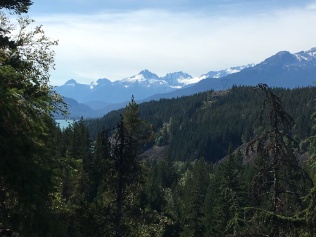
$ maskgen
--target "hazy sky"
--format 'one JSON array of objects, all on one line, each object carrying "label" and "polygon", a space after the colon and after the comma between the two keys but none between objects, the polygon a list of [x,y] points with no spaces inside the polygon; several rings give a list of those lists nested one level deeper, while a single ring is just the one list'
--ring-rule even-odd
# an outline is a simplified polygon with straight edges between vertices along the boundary
[{"label": "hazy sky", "polygon": [[56,70],[51,73],[51,84],[60,85],[72,78],[82,83],[89,83],[100,78],[107,78],[113,81],[138,74],[142,69],[147,69],[161,76],[171,72],[183,71],[194,76],[199,76],[211,70],[220,70],[228,67],[260,62],[279,51],[287,50],[293,53],[300,51],[304,51],[316,46],[316,0],[203,0],[83,0],[35,0],[28,14],[38,24],[42,24],[48,36],[59,41],[59,45],[55,48],[56,54]]}]

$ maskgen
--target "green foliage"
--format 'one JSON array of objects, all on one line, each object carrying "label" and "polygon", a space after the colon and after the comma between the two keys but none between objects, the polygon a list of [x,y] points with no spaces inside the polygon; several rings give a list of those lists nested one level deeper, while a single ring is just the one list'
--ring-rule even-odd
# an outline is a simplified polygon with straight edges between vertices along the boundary
[{"label": "green foliage", "polygon": [[135,101],[133,95],[131,99],[131,100],[125,109],[123,118],[123,122],[127,131],[129,131],[131,135],[135,135],[133,134],[136,133],[142,128],[140,127],[142,122],[140,118],[139,117],[139,111],[138,106]]},{"label": "green foliage", "polygon": [[[301,167],[298,159],[299,145],[294,139],[302,140],[313,135],[312,122],[308,119],[315,109],[314,102],[315,88],[304,88],[291,90],[271,89],[263,85],[258,85],[264,98],[260,111],[260,97],[254,96],[257,91],[250,87],[234,87],[229,91],[217,93],[212,92],[202,93],[188,97],[144,103],[136,106],[133,98],[129,108],[125,109],[132,116],[137,115],[153,124],[155,145],[165,145],[169,147],[168,157],[163,157],[159,160],[146,162],[146,174],[142,188],[138,189],[141,194],[127,201],[135,206],[139,205],[141,211],[132,213],[130,207],[123,205],[126,221],[133,215],[135,228],[130,229],[126,226],[131,235],[150,233],[155,236],[217,236],[230,235],[245,236],[249,235],[286,236],[313,236],[315,213],[314,189],[308,175]],[[113,127],[113,120],[118,120],[121,110],[109,114],[101,119],[85,122],[92,133],[97,127],[106,126]],[[208,161],[215,162],[233,151],[244,143],[240,150],[229,155],[212,167]],[[301,145],[312,152],[314,147],[306,142]],[[148,216],[143,227],[138,224]],[[309,168],[309,172],[312,177],[316,173]],[[247,150],[251,157],[243,157]],[[114,219],[117,214],[109,209]],[[158,232],[147,231],[159,228]],[[285,110],[293,115],[293,119]],[[259,126],[256,121],[259,116]],[[199,158],[205,156],[205,161]]]},{"label": "green foliage", "polygon": [[205,203],[205,208],[207,218],[205,221],[207,228],[207,236],[222,236],[223,233],[230,234],[238,234],[244,225],[243,214],[243,208],[249,203],[248,188],[248,183],[249,183],[246,170],[249,169],[247,166],[243,165],[243,158],[239,152],[238,153],[230,155],[214,167],[214,171],[211,177],[211,183],[208,190],[207,199]]},{"label": "green foliage", "polygon": [[[300,217],[304,218],[306,221],[309,229],[310,230],[305,232],[307,232],[306,236],[314,236],[316,232],[316,215],[315,217],[316,209],[316,188],[315,184],[316,172],[315,167],[316,169],[316,143],[315,134],[304,141],[304,143],[308,144],[309,151],[310,157],[308,161],[307,162],[306,168],[308,171],[313,181],[314,185],[310,190],[308,194],[303,198],[304,201],[307,205],[305,209],[300,213]],[[316,113],[314,113],[311,117],[314,123],[313,130],[315,130],[315,123]]]},{"label": "green foliage", "polygon": [[181,209],[182,214],[183,230],[180,236],[202,236],[205,231],[204,220],[204,206],[206,195],[210,180],[209,173],[209,165],[203,160],[197,160],[194,164],[192,170],[187,172],[184,178],[183,195],[183,205]]},{"label": "green foliage", "polygon": [[64,155],[69,156],[72,160],[80,162],[80,166],[76,166],[77,172],[70,172],[75,174],[66,184],[70,182],[71,186],[67,185],[68,191],[68,196],[77,198],[67,198],[65,204],[70,208],[66,212],[66,217],[68,221],[69,236],[159,236],[167,220],[164,216],[152,209],[150,209],[144,204],[143,197],[145,170],[139,154],[141,146],[148,136],[150,131],[144,122],[138,118],[138,107],[132,98],[131,102],[126,108],[126,110],[115,128],[104,130],[100,132],[95,142],[90,143],[88,133],[82,120],[64,130],[63,134],[66,140],[62,149]]},{"label": "green foliage", "polygon": [[[226,235],[245,236],[249,235],[284,236],[312,236],[315,231],[315,191],[306,172],[300,166],[297,157],[298,145],[291,136],[306,138],[306,134],[312,134],[312,128],[306,133],[300,133],[285,110],[280,98],[275,95],[275,91],[287,98],[289,93],[301,95],[302,110],[296,109],[311,114],[313,88],[298,89],[293,91],[282,90],[272,90],[262,85],[264,100],[262,112],[256,105],[256,116],[238,117],[248,122],[236,123],[236,129],[232,126],[223,133],[213,124],[214,133],[208,133],[208,127],[199,126],[196,119],[207,124],[206,114],[212,118],[211,122],[220,121],[220,108],[229,108],[226,113],[235,110],[227,104],[233,101],[240,112],[244,106],[252,112],[252,99],[260,104],[259,99],[254,97],[253,90],[246,87],[235,87],[219,97],[207,95],[208,101],[203,101],[203,94],[195,95],[196,103],[191,103],[191,115],[188,121],[177,113],[170,117],[172,108],[161,121],[155,111],[142,111],[152,103],[137,105],[133,98],[121,118],[113,111],[109,116],[109,127],[97,135],[95,141],[90,140],[88,132],[103,126],[101,118],[93,129],[93,121],[80,121],[57,134],[61,138],[59,155],[64,159],[59,172],[59,188],[55,195],[54,209],[57,217],[65,221],[54,224],[64,236],[222,236]],[[169,156],[173,148],[175,138],[190,135],[189,142],[184,141],[178,152],[198,146],[201,151],[206,148],[199,143],[191,144],[201,134],[194,135],[201,132],[208,142],[213,141],[212,134],[216,134],[221,149],[227,148],[221,154],[231,154],[213,165],[202,158],[186,161],[177,161],[171,156],[153,160],[146,160],[141,154],[148,144],[153,144],[150,139],[153,134],[150,126],[143,122],[140,117],[147,113],[158,117],[151,120],[157,122],[154,130],[156,139],[167,133],[164,145],[170,146]],[[253,131],[242,134],[243,142],[248,142],[248,151],[252,157],[244,157],[246,144],[240,147],[240,151],[234,152],[235,144],[234,136],[227,135],[249,130]],[[175,105],[175,109],[187,110],[183,107],[179,107],[183,101],[174,99],[168,102]],[[248,124],[256,117],[263,118],[257,127],[255,122]],[[248,104],[238,108],[238,99]],[[163,99],[153,107],[158,110],[160,103],[167,104]],[[314,169],[309,169],[309,175],[314,176]],[[314,143],[310,142],[310,153],[314,148]],[[218,139],[225,134],[226,142]],[[185,98],[187,103],[193,98]],[[210,151],[217,152],[213,146]],[[120,122],[113,125],[115,119]],[[297,121],[304,117],[297,116]],[[275,207],[275,196],[278,201]],[[256,138],[249,142],[254,135]],[[203,103],[197,101],[202,99]]]},{"label": "green foliage", "polygon": [[[49,85],[49,71],[54,65],[54,53],[50,48],[58,43],[46,37],[41,26],[30,29],[33,21],[27,18],[19,18],[16,25],[12,24],[7,16],[1,12],[0,17],[0,125],[0,192],[1,200],[0,229],[6,228],[11,229],[27,236],[42,236],[54,230],[53,224],[54,214],[50,209],[53,201],[51,194],[54,189],[54,170],[59,161],[54,151],[49,148],[55,145],[56,139],[55,126],[51,114],[62,107],[61,99]],[[8,8],[18,13],[26,12],[31,1],[1,1],[0,8]]]},{"label": "green foliage", "polygon": [[[113,229],[114,236],[137,236],[141,232],[145,235],[150,229],[146,229],[148,225],[140,224],[146,219],[146,215],[149,218],[157,217],[154,213],[142,208],[140,205],[141,197],[140,195],[142,191],[144,182],[144,170],[139,153],[141,145],[149,136],[150,131],[142,120],[138,117],[138,106],[132,97],[131,101],[125,110],[124,114],[113,133],[108,140],[108,147],[109,151],[104,159],[108,160],[107,163],[111,166],[108,170],[110,174],[106,178],[105,182],[112,185],[107,185],[107,195],[112,204],[113,217],[110,223]],[[136,225],[136,229],[131,227]]]},{"label": "green foliage", "polygon": [[[255,152],[258,156],[257,167],[258,171],[251,184],[251,190],[255,198],[256,207],[245,209],[253,211],[253,213],[247,212],[251,219],[251,223],[256,224],[257,228],[252,230],[254,234],[265,233],[269,236],[280,236],[289,235],[301,227],[298,223],[304,222],[294,216],[303,209],[302,198],[306,193],[306,189],[310,187],[309,178],[306,172],[299,166],[296,151],[298,148],[298,144],[290,135],[290,129],[292,128],[293,120],[291,116],[284,111],[279,98],[265,85],[261,84],[257,86],[264,92],[264,97],[262,109],[260,115],[260,122],[263,127],[263,131],[261,135],[249,143],[248,148]],[[267,225],[258,225],[263,222],[269,223]]]}]

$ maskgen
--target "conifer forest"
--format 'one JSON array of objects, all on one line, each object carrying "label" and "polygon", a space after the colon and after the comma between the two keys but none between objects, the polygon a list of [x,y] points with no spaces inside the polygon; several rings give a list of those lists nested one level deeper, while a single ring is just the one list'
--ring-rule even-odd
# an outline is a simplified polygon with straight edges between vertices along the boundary
[{"label": "conifer forest", "polygon": [[[67,115],[67,106],[49,83],[49,70],[54,68],[54,48],[58,43],[47,38],[41,26],[28,29],[33,20],[19,16],[27,11],[32,4],[30,0],[5,1],[0,1],[1,18],[0,39],[0,236],[37,237],[195,237],[261,236],[278,237],[315,237],[316,231],[316,87],[309,87],[292,89],[272,88],[265,84],[259,84],[255,87],[245,86],[236,86],[224,91],[209,91],[188,96],[136,104],[132,94],[129,104],[123,109],[113,111],[98,119],[81,119],[61,129],[54,119],[54,113],[58,112]],[[11,17],[18,17],[17,25],[11,24]]]}]

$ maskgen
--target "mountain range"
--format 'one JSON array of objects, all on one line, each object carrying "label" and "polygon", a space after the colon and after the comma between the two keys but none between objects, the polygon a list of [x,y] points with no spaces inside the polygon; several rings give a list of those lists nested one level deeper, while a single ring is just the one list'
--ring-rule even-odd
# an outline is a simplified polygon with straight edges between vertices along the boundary
[{"label": "mountain range", "polygon": [[195,78],[188,74],[183,72],[168,73],[165,77],[160,77],[153,73],[147,70],[143,70],[139,74],[113,82],[106,78],[100,79],[95,82],[90,83],[90,85],[77,83],[74,79],[69,80],[63,85],[56,88],[57,92],[63,96],[69,107],[69,112],[71,117],[99,117],[114,109],[117,109],[125,106],[133,94],[137,102],[142,102],[146,101],[190,95],[208,90],[225,90],[230,88],[234,85],[256,85],[259,83],[264,83],[271,87],[278,87],[289,88],[313,86],[316,79],[316,47],[307,51],[303,51],[293,54],[287,51],[281,51],[258,64],[250,64],[243,66],[234,67],[219,71],[212,71]]},{"label": "mountain range", "polygon": [[144,70],[133,76],[119,80],[113,82],[106,78],[99,79],[95,82],[91,82],[90,84],[82,84],[78,83],[73,79],[67,81],[64,85],[57,87],[57,92],[66,97],[72,98],[81,103],[91,103],[91,101],[99,101],[111,103],[119,103],[130,99],[131,95],[134,95],[135,99],[138,100],[144,99],[155,94],[168,92],[187,87],[200,81],[206,78],[219,78],[240,71],[245,68],[254,66],[251,64],[245,66],[228,68],[220,71],[211,71],[198,77],[194,78],[190,75],[181,71],[166,74],[164,77],[159,77],[154,73],[153,73],[148,70]]}]

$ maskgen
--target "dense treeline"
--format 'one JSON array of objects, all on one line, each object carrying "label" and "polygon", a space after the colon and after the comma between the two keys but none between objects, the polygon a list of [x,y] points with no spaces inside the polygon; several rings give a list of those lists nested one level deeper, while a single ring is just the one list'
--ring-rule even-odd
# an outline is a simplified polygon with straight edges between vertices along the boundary
[{"label": "dense treeline", "polygon": [[[258,123],[258,118],[261,105],[260,96],[256,95],[260,92],[252,87],[243,86],[245,87],[233,87],[230,91],[216,92],[211,91],[181,98],[167,100],[165,99],[140,104],[140,117],[144,120],[153,125],[155,133],[155,140],[153,141],[157,146],[169,145],[169,156],[172,160],[179,161],[193,160],[202,157],[209,162],[215,162],[226,156],[229,149],[235,149],[244,143],[249,141],[254,138]],[[312,135],[312,122],[310,118],[315,108],[315,101],[316,87],[309,88],[299,88],[291,90],[277,88],[273,90],[280,98],[285,109],[294,119],[296,123],[293,130],[295,139],[302,140]],[[114,111],[99,119],[85,122],[93,139],[102,128],[114,126],[123,110]]]},{"label": "dense treeline", "polygon": [[[228,235],[245,236],[314,236],[315,226],[315,172],[314,167],[315,141],[313,135],[303,141],[302,146],[311,153],[309,162],[299,165],[298,152],[298,145],[293,138],[292,128],[297,129],[291,116],[285,111],[279,98],[269,88],[261,86],[265,91],[253,96],[258,103],[259,110],[256,116],[259,121],[246,150],[233,152],[233,146],[227,151],[230,155],[216,164],[208,162],[202,157],[192,160],[175,160],[171,157],[166,157],[156,160],[149,160],[141,156],[145,144],[154,142],[161,130],[152,130],[153,126],[139,118],[140,109],[133,99],[115,123],[108,128],[99,131],[95,139],[91,138],[85,121],[81,120],[62,130],[51,124],[49,128],[50,134],[46,143],[46,152],[38,151],[45,158],[46,176],[29,176],[31,183],[18,193],[3,179],[2,187],[6,187],[1,208],[1,230],[13,231],[23,236],[224,236]],[[43,192],[33,188],[42,188],[38,184],[45,185],[46,197]],[[39,175],[39,167],[32,164],[32,169]],[[218,98],[214,104],[229,93]],[[312,102],[304,103],[308,108]],[[21,175],[22,170],[15,173]],[[33,209],[29,207],[36,204]],[[26,210],[21,209],[25,205]]]},{"label": "dense treeline", "polygon": [[[74,124],[62,132],[61,136],[67,136],[69,142],[62,143],[63,151],[76,161],[76,167],[68,167],[73,175],[67,182],[63,181],[61,188],[68,196],[61,195],[64,217],[71,226],[65,227],[68,233],[64,236],[216,236],[314,236],[315,228],[315,219],[314,156],[307,162],[302,165],[299,160],[299,145],[293,138],[294,121],[283,107],[280,99],[266,85],[259,85],[258,95],[252,95],[258,103],[257,126],[244,151],[229,150],[230,155],[216,164],[208,162],[202,157],[194,160],[174,161],[171,157],[155,160],[148,160],[132,149],[122,154],[128,167],[138,168],[119,170],[120,165],[110,165],[118,161],[110,154],[115,154],[116,148],[121,143],[120,129],[125,126],[126,132],[125,137],[128,141],[130,134],[139,134],[134,136],[136,143],[129,143],[141,152],[142,143],[153,140],[153,132],[148,124],[142,122],[138,116],[138,107],[132,99],[123,116],[114,127],[104,131],[115,134],[115,141],[120,141],[113,146],[113,140],[103,140],[106,133],[99,133],[96,140],[90,140],[84,120]],[[123,199],[119,205],[117,181],[120,173],[128,179],[123,179],[126,184]],[[314,138],[310,136],[303,146],[314,155]],[[83,156],[71,152],[80,147],[75,144],[86,144],[80,152]],[[117,218],[118,206],[121,214]],[[134,166],[129,162],[135,162],[139,165]],[[73,188],[80,183],[81,188]],[[81,205],[77,204],[79,196]]]}]

